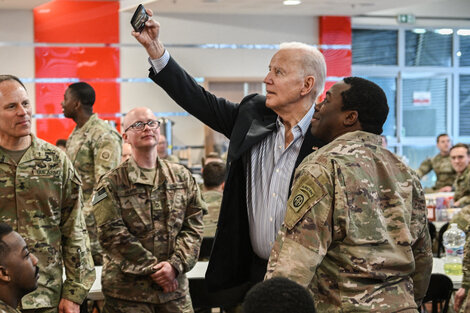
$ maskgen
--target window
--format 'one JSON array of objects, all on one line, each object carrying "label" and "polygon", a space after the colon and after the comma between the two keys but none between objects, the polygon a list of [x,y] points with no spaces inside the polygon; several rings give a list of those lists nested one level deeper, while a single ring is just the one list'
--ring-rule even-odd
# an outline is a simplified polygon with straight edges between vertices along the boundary
[{"label": "window", "polygon": [[396,136],[396,78],[378,77],[368,76],[363,78],[365,78],[372,81],[381,87],[384,91],[386,95],[389,108],[389,113],[386,121],[383,127],[383,135],[388,136]]},{"label": "window", "polygon": [[397,65],[397,44],[398,32],[395,30],[380,30],[358,29],[353,29],[352,34],[352,63],[355,64],[380,65]]},{"label": "window", "polygon": [[[403,146],[403,154],[405,161],[407,161],[409,166],[414,169],[418,169],[421,163],[427,158],[432,157],[438,153],[438,151],[435,145],[431,146]],[[421,179],[422,184],[424,188],[434,186],[436,181],[436,177],[434,171],[430,172]]]},{"label": "window", "polygon": [[460,47],[459,51],[457,55],[458,56],[460,55],[459,59],[460,61],[460,66],[464,67],[465,66],[470,66],[470,29],[461,29],[457,31],[458,36],[459,34]]},{"label": "window", "polygon": [[459,136],[470,136],[470,75],[460,75],[460,83],[459,98],[460,102],[459,107],[459,127],[460,131]]},{"label": "window", "polygon": [[405,60],[406,66],[451,66],[452,48],[452,35],[453,31],[450,29],[424,30],[425,29],[413,29],[405,32],[405,39],[406,43],[405,52]]},{"label": "window", "polygon": [[446,132],[447,126],[446,120],[447,116],[446,112],[447,98],[447,78],[433,78],[403,79],[403,125],[402,134],[407,137],[428,136],[437,136],[438,134]]}]

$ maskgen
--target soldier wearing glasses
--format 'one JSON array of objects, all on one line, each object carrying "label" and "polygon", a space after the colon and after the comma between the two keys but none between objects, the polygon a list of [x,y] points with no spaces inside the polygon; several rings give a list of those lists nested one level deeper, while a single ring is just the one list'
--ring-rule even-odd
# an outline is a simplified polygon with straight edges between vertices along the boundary
[{"label": "soldier wearing glasses", "polygon": [[185,275],[196,263],[201,242],[203,228],[202,213],[205,206],[198,187],[190,172],[182,166],[158,158],[156,147],[160,136],[159,123],[149,108],[135,108],[124,117],[124,140],[132,146],[132,157],[104,176],[101,180],[93,199],[93,208],[98,227],[98,236],[104,251],[104,262],[102,280],[102,289],[105,296],[104,312],[193,312],[188,290],[188,281]]}]

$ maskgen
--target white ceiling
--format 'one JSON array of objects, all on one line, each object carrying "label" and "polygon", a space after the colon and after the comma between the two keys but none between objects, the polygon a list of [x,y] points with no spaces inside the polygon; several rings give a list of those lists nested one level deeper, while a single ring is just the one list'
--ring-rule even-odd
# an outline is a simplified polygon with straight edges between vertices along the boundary
[{"label": "white ceiling", "polygon": [[[342,0],[303,0],[302,4],[295,6],[282,6],[282,0],[120,0],[122,11],[132,11],[140,3],[144,3],[146,7],[150,8],[158,13],[212,14],[238,14],[301,15],[317,16],[324,15],[350,16],[371,15],[384,15],[391,16],[399,14],[413,14],[417,17],[442,17],[447,18],[470,19],[470,0]],[[0,0],[0,10],[9,9],[31,9],[41,4],[48,2],[48,0]]]}]

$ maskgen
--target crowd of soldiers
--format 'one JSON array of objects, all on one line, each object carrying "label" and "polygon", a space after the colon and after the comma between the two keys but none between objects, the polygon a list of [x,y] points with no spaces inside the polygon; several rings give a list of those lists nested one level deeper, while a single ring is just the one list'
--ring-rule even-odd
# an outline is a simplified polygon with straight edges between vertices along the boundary
[{"label": "crowd of soldiers", "polygon": [[[311,301],[319,312],[417,312],[426,293],[432,269],[432,255],[425,200],[420,177],[433,169],[438,177],[434,190],[455,191],[455,205],[470,205],[469,150],[463,143],[450,147],[450,137],[444,134],[438,137],[439,155],[424,162],[416,173],[394,154],[382,146],[382,132],[389,110],[385,93],[374,82],[358,77],[347,77],[332,85],[322,102],[317,102],[325,86],[326,64],[323,56],[316,48],[300,43],[284,43],[272,58],[264,81],[267,95],[248,95],[239,104],[217,97],[204,89],[174,60],[159,39],[160,25],[150,17],[142,31],[132,34],[148,53],[151,66],[149,77],[170,95],[176,103],[206,124],[230,139],[226,163],[219,159],[204,163],[202,192],[191,172],[168,155],[166,138],[160,133],[160,123],[150,108],[140,107],[130,110],[123,119],[122,135],[92,112],[96,94],[91,86],[83,82],[71,84],[65,92],[62,107],[65,116],[77,123],[66,144],[65,152],[33,135],[31,131],[32,108],[25,86],[16,76],[0,75],[0,256],[0,312],[78,312],[95,278],[94,264],[103,264],[102,287],[104,298],[103,312],[193,312],[186,274],[197,262],[203,236],[215,237],[206,275],[207,290],[219,295],[237,290],[241,304],[248,289],[264,280],[273,280],[274,284],[286,284],[279,276],[293,281],[309,292]],[[467,272],[459,300],[466,307]]]}]

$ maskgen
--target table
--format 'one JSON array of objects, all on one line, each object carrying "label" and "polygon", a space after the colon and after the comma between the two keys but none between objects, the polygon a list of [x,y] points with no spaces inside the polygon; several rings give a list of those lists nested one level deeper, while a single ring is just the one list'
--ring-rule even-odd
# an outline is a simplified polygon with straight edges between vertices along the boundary
[{"label": "table", "polygon": [[443,274],[449,277],[452,281],[454,289],[456,290],[460,288],[462,283],[462,276],[449,275],[445,274],[444,268],[444,264],[445,258],[433,258],[433,265],[432,272],[433,274],[440,273],[438,274]]},{"label": "table", "polygon": [[[95,268],[96,274],[96,278],[92,286],[88,295],[88,299],[93,300],[103,300],[104,298],[101,288],[101,284],[102,266],[96,266]],[[196,263],[193,269],[186,274],[187,278],[190,280],[200,279],[204,279],[206,270],[207,270],[208,262],[206,261],[200,261]]]}]

